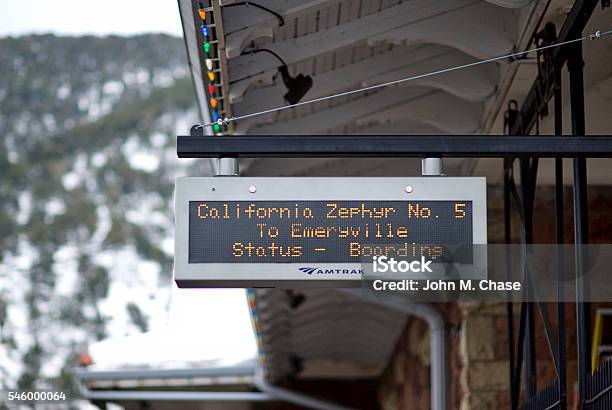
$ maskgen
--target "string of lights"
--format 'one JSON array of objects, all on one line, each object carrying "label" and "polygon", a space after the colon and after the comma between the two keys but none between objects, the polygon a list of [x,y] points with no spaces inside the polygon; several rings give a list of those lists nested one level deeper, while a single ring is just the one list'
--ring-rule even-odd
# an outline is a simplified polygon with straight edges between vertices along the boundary
[{"label": "string of lights", "polygon": [[222,88],[218,78],[221,71],[219,66],[220,60],[217,37],[214,29],[216,28],[212,7],[205,7],[202,2],[198,2],[198,6],[197,13],[200,19],[200,28],[203,40],[202,47],[205,56],[204,63],[207,71],[206,76],[208,83],[207,93],[209,98],[208,104],[212,121],[211,125],[213,132],[218,133],[222,132],[223,123],[218,122],[221,118],[219,113],[221,108],[220,103],[224,98],[218,94]]},{"label": "string of lights", "polygon": [[253,289],[247,289],[247,298],[250,311],[251,310],[250,314],[254,330],[257,348],[259,355],[259,360],[260,364],[263,368],[267,370],[267,357],[263,348],[263,343],[261,333],[261,327],[259,317],[256,306],[255,299],[255,294]]},{"label": "string of lights", "polygon": [[360,88],[323,97],[308,100],[242,115],[222,118],[213,115],[213,121],[202,125],[204,127],[213,127],[213,130],[218,127],[240,120],[272,113],[297,107],[346,96],[386,87],[450,72],[469,68],[484,64],[490,63],[503,60],[514,60],[529,53],[545,50],[587,40],[595,40],[612,34],[612,30],[603,32],[599,30],[591,34],[578,38],[561,42],[533,48],[504,55],[460,65],[412,76]]}]

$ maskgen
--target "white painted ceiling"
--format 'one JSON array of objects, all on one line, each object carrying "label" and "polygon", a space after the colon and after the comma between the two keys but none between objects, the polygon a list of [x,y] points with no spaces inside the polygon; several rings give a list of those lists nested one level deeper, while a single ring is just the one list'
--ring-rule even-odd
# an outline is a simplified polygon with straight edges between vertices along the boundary
[{"label": "white painted ceiling", "polygon": [[[393,0],[303,1],[299,0],[259,2],[285,16],[285,25],[281,27],[274,16],[254,7],[234,7],[222,9],[227,51],[232,115],[240,115],[284,105],[283,95],[286,91],[278,72],[279,62],[269,54],[240,55],[243,50],[266,48],[278,53],[288,64],[292,74],[302,73],[313,77],[314,85],[304,99],[310,99],[500,55],[512,52],[527,13],[531,7],[521,7],[532,2],[524,0],[493,1],[467,0]],[[497,63],[415,81],[404,85],[313,104],[309,106],[238,121],[235,133],[248,134],[346,133],[353,132],[381,133],[390,127],[401,130],[423,124],[431,127],[438,133],[472,133],[480,131],[486,101],[496,90],[503,68]]]}]

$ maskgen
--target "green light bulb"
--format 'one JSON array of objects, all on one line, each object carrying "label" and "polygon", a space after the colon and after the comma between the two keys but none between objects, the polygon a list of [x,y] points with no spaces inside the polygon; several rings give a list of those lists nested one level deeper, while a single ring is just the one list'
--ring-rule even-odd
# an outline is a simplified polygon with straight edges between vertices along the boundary
[{"label": "green light bulb", "polygon": [[220,132],[221,128],[219,125],[220,124],[214,124],[213,127],[212,126],[214,132]]},{"label": "green light bulb", "polygon": [[210,49],[211,46],[209,42],[205,42],[203,45],[203,50],[204,48],[205,53],[209,53]]}]

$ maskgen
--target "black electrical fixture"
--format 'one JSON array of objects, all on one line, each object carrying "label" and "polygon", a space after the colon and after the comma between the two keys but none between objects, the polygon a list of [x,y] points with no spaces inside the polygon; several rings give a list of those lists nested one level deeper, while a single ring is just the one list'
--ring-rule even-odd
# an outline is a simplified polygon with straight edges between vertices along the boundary
[{"label": "black electrical fixture", "polygon": [[242,52],[243,55],[253,54],[261,52],[266,52],[271,54],[277,58],[282,64],[278,69],[284,83],[288,90],[288,92],[284,95],[284,99],[290,104],[293,105],[299,102],[310,89],[314,83],[311,76],[302,74],[300,73],[294,77],[289,74],[288,67],[285,61],[275,52],[268,49],[263,48],[250,51]]},{"label": "black electrical fixture", "polygon": [[286,294],[288,298],[291,309],[295,310],[305,302],[306,298],[306,297],[303,293],[299,293],[292,290],[285,290]]},{"label": "black electrical fixture", "polygon": [[290,76],[286,65],[279,67],[279,69],[284,83],[288,90],[288,92],[284,95],[284,99],[291,105],[295,104],[300,101],[313,85],[313,81],[311,76],[299,74],[295,77]]}]

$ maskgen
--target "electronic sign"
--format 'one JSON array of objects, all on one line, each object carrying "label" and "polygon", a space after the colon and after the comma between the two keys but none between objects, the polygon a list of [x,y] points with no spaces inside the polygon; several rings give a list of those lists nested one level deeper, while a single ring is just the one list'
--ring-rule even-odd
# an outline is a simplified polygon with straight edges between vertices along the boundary
[{"label": "electronic sign", "polygon": [[177,178],[175,204],[175,280],[180,287],[236,287],[349,286],[358,284],[362,263],[372,257],[382,255],[408,258],[423,255],[429,257],[441,256],[444,246],[486,244],[486,182],[484,178],[470,177],[368,178],[277,178],[208,177],[204,178]]}]

